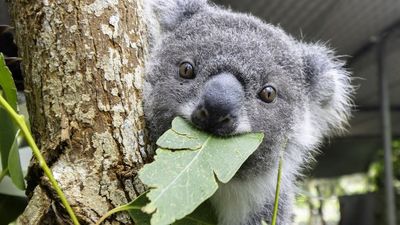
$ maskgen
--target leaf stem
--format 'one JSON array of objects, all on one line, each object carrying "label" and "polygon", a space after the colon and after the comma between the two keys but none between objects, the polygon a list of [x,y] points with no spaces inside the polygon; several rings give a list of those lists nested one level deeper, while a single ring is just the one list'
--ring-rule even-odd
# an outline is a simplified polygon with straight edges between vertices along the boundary
[{"label": "leaf stem", "polygon": [[132,203],[128,203],[128,204],[123,205],[115,208],[109,211],[98,220],[95,225],[99,225],[108,217],[113,214],[121,211],[125,211],[133,209],[141,209],[141,207],[131,206],[129,205]]},{"label": "leaf stem", "polygon": [[79,222],[67,200],[65,196],[54,177],[51,171],[42,155],[33,138],[26,124],[23,116],[16,113],[14,110],[0,94],[0,106],[3,106],[6,111],[8,112],[11,117],[17,124],[20,128],[28,144],[31,148],[33,153],[38,161],[40,166],[49,180],[55,190],[66,210],[70,216],[72,221],[74,225],[79,225]]},{"label": "leaf stem", "polygon": [[278,168],[277,182],[276,187],[275,196],[273,213],[272,218],[271,225],[275,225],[276,223],[278,211],[279,201],[280,189],[281,177],[282,171],[283,157],[283,153],[286,148],[287,143],[287,139],[284,144],[282,149],[280,151],[279,163]]},{"label": "leaf stem", "polygon": [[8,171],[8,168],[5,168],[5,169],[1,171],[0,176],[0,182],[1,182],[3,178],[7,175]]}]

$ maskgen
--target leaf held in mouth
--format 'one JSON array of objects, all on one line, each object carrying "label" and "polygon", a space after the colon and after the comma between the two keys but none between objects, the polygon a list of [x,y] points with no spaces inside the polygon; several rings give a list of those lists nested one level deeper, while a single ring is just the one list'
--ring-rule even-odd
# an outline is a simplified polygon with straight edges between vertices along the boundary
[{"label": "leaf held in mouth", "polygon": [[145,165],[139,173],[139,176],[142,182],[152,188],[147,195],[150,201],[143,209],[147,213],[153,213],[151,220],[152,225],[170,224],[184,217],[192,212],[203,202],[213,195],[218,187],[218,182],[227,183],[234,175],[245,161],[258,147],[261,143],[264,137],[263,133],[251,133],[227,137],[217,137],[199,130],[193,127],[182,118],[176,117],[172,123],[172,128],[164,133],[157,142],[158,148],[156,152],[155,160],[153,163]]}]

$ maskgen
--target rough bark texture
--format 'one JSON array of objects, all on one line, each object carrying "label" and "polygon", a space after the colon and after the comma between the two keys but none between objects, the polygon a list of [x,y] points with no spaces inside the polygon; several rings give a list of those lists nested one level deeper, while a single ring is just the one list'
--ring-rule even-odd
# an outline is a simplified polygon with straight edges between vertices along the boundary
[{"label": "rough bark texture", "polygon": [[[11,12],[16,30],[16,39],[20,55],[23,59],[26,93],[32,131],[40,148],[67,198],[82,224],[92,224],[110,209],[127,202],[134,198],[145,189],[135,174],[148,158],[148,154],[145,142],[142,103],[143,60],[146,46],[141,0],[79,0],[69,1],[47,0],[16,0],[11,2]],[[31,197],[28,207],[18,220],[19,224],[68,224],[68,216],[56,196],[37,164],[33,162],[28,175],[28,187],[27,194]],[[125,214],[118,214],[109,219],[105,224],[130,224],[132,220]]]}]

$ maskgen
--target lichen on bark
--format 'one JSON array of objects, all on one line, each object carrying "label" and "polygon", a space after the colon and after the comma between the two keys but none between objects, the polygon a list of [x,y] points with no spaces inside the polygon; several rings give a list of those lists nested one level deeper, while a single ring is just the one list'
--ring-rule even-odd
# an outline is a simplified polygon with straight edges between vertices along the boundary
[{"label": "lichen on bark", "polygon": [[[62,1],[48,0],[16,0],[11,2],[11,13],[13,17],[19,54],[23,59],[23,67],[27,99],[32,131],[37,142],[67,198],[83,224],[89,224],[94,222],[109,209],[127,202],[145,190],[135,174],[148,159],[147,143],[144,134],[144,123],[142,105],[142,86],[144,57],[146,46],[145,29],[142,12],[142,0],[91,0]],[[46,196],[52,203],[43,205],[32,197],[26,210],[19,221],[22,224],[40,224],[39,220],[46,221],[46,217],[55,215],[66,223],[68,219],[46,179],[33,159],[28,176],[28,196]],[[120,214],[107,220],[113,224],[128,224],[132,222],[125,214]],[[40,218],[32,217],[32,221],[26,221],[26,213],[37,206],[44,212]]]}]

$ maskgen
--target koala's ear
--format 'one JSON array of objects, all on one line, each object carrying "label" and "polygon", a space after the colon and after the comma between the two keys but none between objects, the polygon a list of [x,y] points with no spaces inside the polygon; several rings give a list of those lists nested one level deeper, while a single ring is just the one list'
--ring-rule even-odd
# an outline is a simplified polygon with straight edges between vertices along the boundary
[{"label": "koala's ear", "polygon": [[177,26],[184,20],[191,17],[196,13],[204,8],[207,4],[207,0],[144,0],[144,5],[145,15],[147,22],[148,29],[150,33],[150,37],[154,39],[166,32],[173,30]]},{"label": "koala's ear", "polygon": [[308,45],[304,44],[303,53],[304,71],[306,80],[309,90],[310,104],[311,102],[316,117],[320,117],[321,123],[326,123],[326,130],[340,130],[347,122],[350,112],[352,104],[351,100],[351,96],[353,92],[353,88],[350,82],[350,73],[344,69],[344,63],[336,58],[331,50],[321,45]]}]

